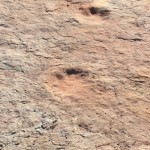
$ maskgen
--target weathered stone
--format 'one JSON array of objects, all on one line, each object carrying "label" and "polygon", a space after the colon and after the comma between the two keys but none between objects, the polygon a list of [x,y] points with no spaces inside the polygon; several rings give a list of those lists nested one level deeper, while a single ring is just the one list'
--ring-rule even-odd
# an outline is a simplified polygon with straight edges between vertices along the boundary
[{"label": "weathered stone", "polygon": [[141,1],[137,0],[43,0],[26,0],[22,1],[18,0],[0,0],[0,104],[0,149],[5,150],[62,150],[150,150],[150,144],[150,65],[150,2],[146,0]]}]

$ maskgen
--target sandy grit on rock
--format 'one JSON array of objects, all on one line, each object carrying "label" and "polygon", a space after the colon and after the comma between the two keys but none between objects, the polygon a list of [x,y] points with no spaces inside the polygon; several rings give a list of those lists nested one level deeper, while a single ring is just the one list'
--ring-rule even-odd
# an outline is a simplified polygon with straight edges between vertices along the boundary
[{"label": "sandy grit on rock", "polygon": [[150,11],[150,0],[61,0],[44,0],[40,1],[34,0],[0,0],[0,104],[0,150],[150,150],[150,46],[150,21],[149,17]]}]

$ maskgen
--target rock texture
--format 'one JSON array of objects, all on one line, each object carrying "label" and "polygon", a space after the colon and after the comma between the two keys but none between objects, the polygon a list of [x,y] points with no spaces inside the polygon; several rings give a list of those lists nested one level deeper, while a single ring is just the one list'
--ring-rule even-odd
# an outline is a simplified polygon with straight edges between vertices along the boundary
[{"label": "rock texture", "polygon": [[0,149],[3,150],[150,150],[150,0],[94,0],[96,1],[85,0],[0,0],[0,122]]}]

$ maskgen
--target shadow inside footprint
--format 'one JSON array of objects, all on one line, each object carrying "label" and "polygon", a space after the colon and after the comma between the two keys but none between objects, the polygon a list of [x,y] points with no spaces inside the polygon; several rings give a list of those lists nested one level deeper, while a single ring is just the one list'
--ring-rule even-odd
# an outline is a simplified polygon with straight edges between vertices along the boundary
[{"label": "shadow inside footprint", "polygon": [[103,7],[99,8],[101,7],[90,7],[89,9],[91,14],[94,15],[106,16],[110,14],[110,10],[106,9],[108,8]]}]

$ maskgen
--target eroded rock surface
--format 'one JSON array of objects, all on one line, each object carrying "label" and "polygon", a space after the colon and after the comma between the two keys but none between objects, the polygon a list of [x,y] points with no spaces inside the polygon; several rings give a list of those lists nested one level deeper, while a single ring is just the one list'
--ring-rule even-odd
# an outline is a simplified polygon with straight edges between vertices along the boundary
[{"label": "eroded rock surface", "polygon": [[150,0],[97,0],[93,1],[87,0],[16,0],[0,0],[0,118],[1,122],[0,127],[0,149],[3,150],[109,150],[150,150]]}]

